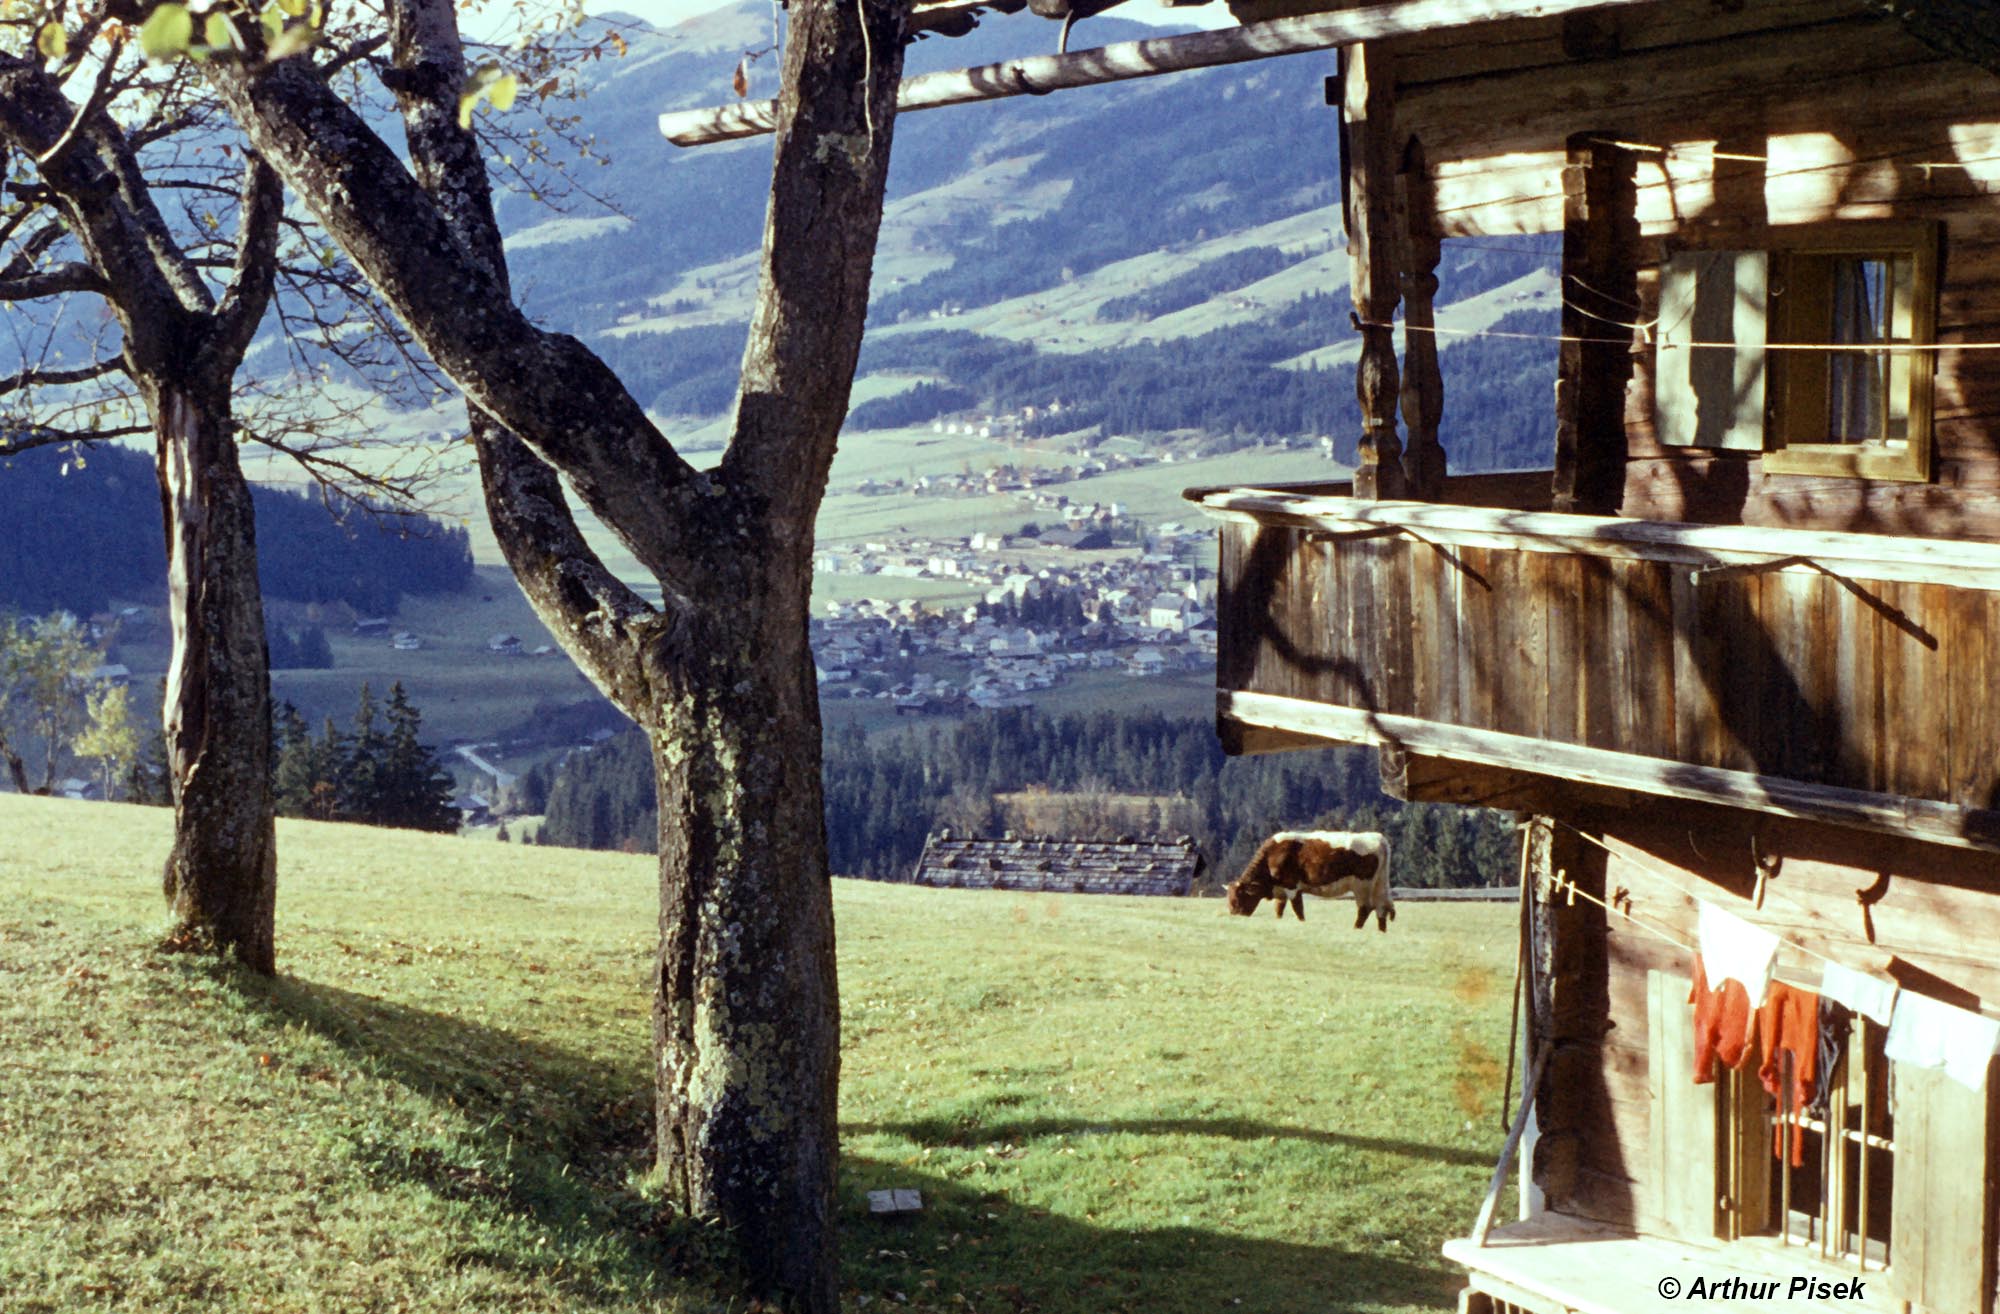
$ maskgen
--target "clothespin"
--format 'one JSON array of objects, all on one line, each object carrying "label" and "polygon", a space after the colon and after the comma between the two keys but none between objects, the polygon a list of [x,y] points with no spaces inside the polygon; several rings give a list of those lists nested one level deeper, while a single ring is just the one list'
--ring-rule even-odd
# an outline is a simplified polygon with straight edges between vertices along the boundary
[{"label": "clothespin", "polygon": [[1557,876],[1559,882],[1566,891],[1567,897],[1566,906],[1573,907],[1575,903],[1576,889],[1575,885],[1567,876],[1566,869],[1558,871]]}]

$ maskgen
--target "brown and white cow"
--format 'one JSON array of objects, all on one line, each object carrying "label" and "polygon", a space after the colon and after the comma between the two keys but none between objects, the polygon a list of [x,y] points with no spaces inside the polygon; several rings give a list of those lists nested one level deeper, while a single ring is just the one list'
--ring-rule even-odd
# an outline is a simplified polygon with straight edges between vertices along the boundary
[{"label": "brown and white cow", "polygon": [[1303,831],[1276,833],[1261,845],[1241,875],[1227,888],[1227,908],[1233,914],[1250,916],[1264,898],[1274,899],[1281,920],[1288,900],[1296,916],[1303,921],[1303,894],[1332,898],[1352,894],[1358,905],[1356,929],[1361,929],[1372,911],[1382,932],[1395,912],[1390,886],[1390,847],[1386,836],[1378,832]]}]

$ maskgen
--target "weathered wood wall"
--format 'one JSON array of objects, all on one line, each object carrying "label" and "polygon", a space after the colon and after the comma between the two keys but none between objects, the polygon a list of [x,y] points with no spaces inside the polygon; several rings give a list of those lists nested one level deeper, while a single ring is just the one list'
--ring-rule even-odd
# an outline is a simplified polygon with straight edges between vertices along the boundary
[{"label": "weathered wood wall", "polygon": [[[1431,166],[1433,223],[1444,237],[1562,230],[1566,144],[1578,132],[1625,144],[1636,162],[1637,298],[1631,321],[1644,324],[1657,314],[1660,266],[1674,249],[1756,249],[1771,226],[1872,219],[1934,219],[1944,231],[1937,340],[1944,345],[2000,340],[2000,78],[1973,65],[1944,59],[1878,12],[1851,0],[1751,0],[1735,8],[1690,0],[1607,15],[1502,24],[1396,43],[1398,132],[1418,139]],[[1642,342],[1625,402],[1623,514],[1664,520],[1803,526],[2000,541],[2000,351],[1938,353],[1933,480],[1901,483],[1766,473],[1758,454],[1665,447],[1653,429],[1654,352]]]},{"label": "weathered wood wall", "polygon": [[1717,768],[1982,809],[2000,805],[2000,592],[1943,585],[1870,581],[1799,570],[1714,574],[1697,583],[1686,564],[1421,541],[1398,535],[1346,537],[1299,528],[1232,522],[1221,527],[1218,686]]},{"label": "weathered wood wall", "polygon": [[[1690,974],[1699,896],[1780,935],[1779,976],[1811,988],[1819,981],[1822,954],[1860,970],[1913,983],[1924,993],[1975,1009],[2000,1004],[2000,961],[1988,949],[2000,928],[2000,866],[1993,857],[1699,804],[1655,807],[1579,806],[1564,819],[1605,842],[1608,852],[1561,825],[1544,865],[1615,904],[1639,923],[1557,898],[1553,914],[1576,942],[1556,957],[1553,987],[1555,1057],[1537,1098],[1544,1143],[1538,1155],[1538,1178],[1556,1209],[1651,1232],[1699,1231],[1700,1202],[1674,1200],[1660,1162],[1658,1105],[1691,1087],[1691,1058],[1678,1035],[1662,1054],[1650,1032],[1649,972],[1684,981]],[[1982,1173],[1963,1161],[1908,1173],[1913,1184],[1942,1174],[1976,1190]],[[1948,1135],[1982,1133],[1973,1143],[1986,1158],[1985,1182],[2000,1180],[2000,1166],[1983,1128],[1938,1129]],[[1755,901],[1759,856],[1771,869],[1760,906]],[[1904,1280],[1929,1256],[1907,1246]],[[1683,1163],[1675,1173],[1695,1173],[1700,1165]]]}]

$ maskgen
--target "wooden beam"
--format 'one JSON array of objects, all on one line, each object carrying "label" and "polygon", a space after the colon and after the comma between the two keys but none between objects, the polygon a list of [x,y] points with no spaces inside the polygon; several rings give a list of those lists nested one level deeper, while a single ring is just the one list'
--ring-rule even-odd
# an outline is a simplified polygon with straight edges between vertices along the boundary
[{"label": "wooden beam", "polygon": [[1401,498],[1406,490],[1397,425],[1399,379],[1393,323],[1399,300],[1398,272],[1403,242],[1396,166],[1393,69],[1386,49],[1371,42],[1346,47],[1342,69],[1344,127],[1348,135],[1348,165],[1350,284],[1361,340],[1356,380],[1362,424],[1354,480],[1357,498]]},{"label": "wooden beam", "polygon": [[1740,525],[1709,525],[1409,501],[1379,501],[1246,487],[1208,493],[1197,502],[1208,515],[1224,520],[1349,532],[1368,527],[1396,526],[1423,541],[1446,547],[1472,546],[1606,558],[1656,560],[1698,568],[1797,557],[1806,563],[1785,568],[1793,572],[1831,573],[1843,579],[1924,583],[2000,591],[2000,544],[1956,540]]},{"label": "wooden beam", "polygon": [[1248,756],[1307,749],[1322,749],[1344,747],[1341,743],[1317,737],[1219,719],[1217,729],[1226,756]]},{"label": "wooden beam", "polygon": [[[1558,16],[1578,11],[1660,3],[1656,0],[1391,0],[1363,7],[1264,22],[1231,29],[1121,43],[1060,55],[1031,57],[907,78],[899,86],[897,105],[899,113],[1105,83],[1349,45],[1358,42],[1506,20]],[[661,114],[660,130],[675,146],[695,146],[770,133],[776,122],[776,100],[764,100]]]},{"label": "wooden beam", "polygon": [[1433,303],[1439,284],[1436,272],[1443,250],[1430,212],[1431,188],[1421,143],[1412,137],[1404,148],[1398,178],[1404,233],[1400,278],[1405,327],[1400,409],[1409,440],[1403,459],[1408,495],[1417,500],[1434,501],[1442,494],[1447,469],[1447,455],[1438,438],[1443,406],[1443,384],[1438,359]]},{"label": "wooden beam", "polygon": [[1557,422],[1553,500],[1556,511],[1611,514],[1622,499],[1626,453],[1625,392],[1633,373],[1631,324],[1638,318],[1637,280],[1638,231],[1634,157],[1607,131],[1571,135],[1563,178],[1564,208],[1561,332],[1556,400]]},{"label": "wooden beam", "polygon": [[2000,851],[2000,811],[1798,781],[1412,718],[1247,691],[1218,691],[1220,715],[1239,722],[1361,745],[1396,744],[1410,752],[1453,758],[1481,765],[1522,768],[1581,784],[1760,811],[1793,818],[1908,836],[1927,842],[1987,851]]},{"label": "wooden beam", "polygon": [[[1532,1102],[1524,1101],[1508,1133],[1469,1239],[1474,1246],[1485,1247],[1492,1228],[1498,1201],[1533,1108]],[[1546,1040],[1538,1049],[1527,1082],[1527,1089],[1535,1089],[1547,1062],[1552,1048]]]},{"label": "wooden beam", "polygon": [[[1516,768],[1477,765],[1449,758],[1406,752],[1401,755],[1400,770],[1393,786],[1385,769],[1383,787],[1391,796],[1406,802],[1439,802],[1520,812],[1539,811],[1561,787],[1546,776]],[[1384,749],[1385,763],[1390,750]]]}]

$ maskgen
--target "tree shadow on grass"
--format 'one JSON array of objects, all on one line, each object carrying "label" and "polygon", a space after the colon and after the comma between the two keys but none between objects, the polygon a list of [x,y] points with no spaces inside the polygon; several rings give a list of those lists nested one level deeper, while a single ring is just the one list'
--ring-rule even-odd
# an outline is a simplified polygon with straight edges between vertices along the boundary
[{"label": "tree shadow on grass", "polygon": [[1491,1155],[1465,1148],[1268,1123],[1239,1118],[1169,1118],[1110,1120],[1043,1118],[1007,1120],[939,1116],[892,1122],[843,1124],[843,1133],[855,1135],[883,1134],[900,1137],[924,1146],[969,1148],[993,1142],[1020,1143],[1047,1138],[1104,1136],[1127,1134],[1146,1136],[1179,1135],[1245,1141],[1289,1140],[1465,1166],[1484,1167],[1491,1165]]},{"label": "tree shadow on grass", "polygon": [[[1215,1310],[1262,1314],[1330,1314],[1334,1311],[1407,1307],[1452,1308],[1464,1279],[1441,1257],[1408,1246],[1403,1254],[1380,1253],[1403,1242],[1352,1238],[1351,1247],[1242,1237],[1199,1224],[1137,1229],[1108,1227],[1023,1206],[1002,1192],[981,1191],[900,1164],[850,1155],[843,1157],[841,1215],[844,1284],[853,1292],[919,1309],[970,1310],[983,1314],[1172,1314]],[[883,1219],[867,1214],[865,1191],[890,1186],[920,1189],[925,1207],[915,1215]]]},{"label": "tree shadow on grass", "polygon": [[[634,1188],[651,1156],[649,1065],[611,1063],[482,1024],[319,983],[244,977],[240,993],[253,1010],[332,1041],[362,1070],[452,1109],[457,1143],[438,1145],[434,1131],[414,1127],[358,1127],[353,1151],[370,1172],[385,1180],[414,1184],[445,1199],[525,1217],[553,1236],[555,1243],[542,1253],[482,1243],[473,1235],[450,1262],[465,1268],[538,1271],[538,1278],[575,1297],[616,1303],[621,1296],[674,1292],[673,1278],[688,1284],[686,1310],[735,1308],[712,1230],[676,1217]],[[843,1256],[844,1308],[994,1314],[1158,1314],[1217,1309],[1263,1314],[1401,1306],[1449,1307],[1458,1284],[1436,1257],[1242,1238],[1196,1224],[1131,1231],[1063,1217],[904,1164],[844,1156],[837,1211]],[[1112,1124],[1037,1120],[981,1127],[981,1139],[1114,1131],[1219,1135],[1235,1138],[1293,1136],[1387,1152],[1459,1159],[1465,1152],[1224,1119],[1139,1121]],[[881,1186],[917,1187],[926,1207],[914,1218],[887,1221],[869,1216],[865,1192]],[[896,1132],[925,1143],[960,1143],[954,1123],[922,1121],[846,1130]]]},{"label": "tree shadow on grass", "polygon": [[505,1233],[468,1229],[467,1244],[450,1258],[459,1267],[503,1271],[540,1270],[564,1291],[608,1301],[640,1291],[668,1289],[659,1279],[676,1275],[700,1287],[712,1281],[713,1235],[662,1210],[636,1187],[651,1160],[651,1097],[646,1063],[615,1064],[469,1020],[298,978],[266,978],[239,976],[240,995],[255,1010],[277,1024],[299,1026],[336,1044],[363,1073],[407,1088],[450,1113],[430,1127],[392,1126],[359,1119],[349,1134],[351,1154],[379,1181],[414,1183],[444,1199],[533,1224],[553,1239],[546,1249],[507,1246]]}]

